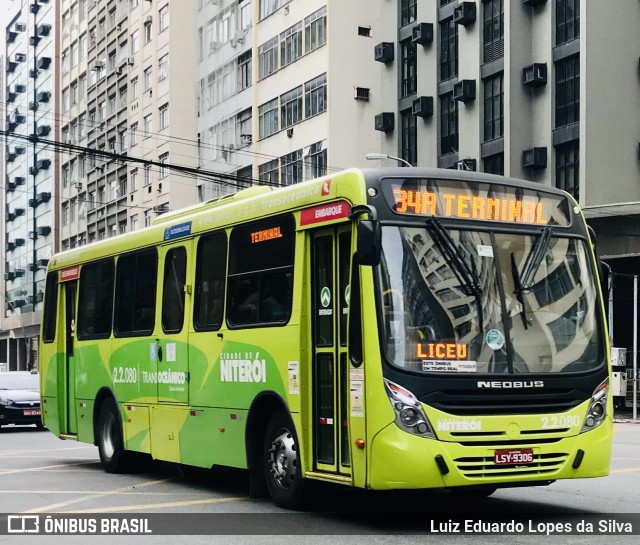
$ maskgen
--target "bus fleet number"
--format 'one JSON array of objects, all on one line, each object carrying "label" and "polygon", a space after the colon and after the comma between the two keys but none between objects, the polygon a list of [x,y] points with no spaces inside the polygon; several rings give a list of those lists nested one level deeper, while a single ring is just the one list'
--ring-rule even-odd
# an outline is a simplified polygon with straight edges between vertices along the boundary
[{"label": "bus fleet number", "polygon": [[542,428],[547,429],[568,428],[575,427],[580,425],[580,420],[579,416],[575,415],[561,415],[563,416],[542,417]]},{"label": "bus fleet number", "polygon": [[112,380],[114,384],[131,384],[137,382],[137,368],[121,367],[114,367],[112,376]]}]

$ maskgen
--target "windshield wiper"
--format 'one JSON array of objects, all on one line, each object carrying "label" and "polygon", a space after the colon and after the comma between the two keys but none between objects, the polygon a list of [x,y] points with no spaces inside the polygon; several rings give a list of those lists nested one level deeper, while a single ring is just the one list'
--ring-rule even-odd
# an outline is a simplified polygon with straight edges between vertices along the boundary
[{"label": "windshield wiper", "polygon": [[427,220],[427,227],[431,230],[431,234],[434,241],[440,252],[447,262],[459,283],[462,292],[466,295],[470,295],[474,296],[477,306],[480,329],[481,334],[484,331],[483,326],[484,319],[481,299],[482,289],[477,271],[473,260],[471,266],[467,263],[461,250],[456,244],[448,232],[442,225],[438,219],[432,217]]},{"label": "windshield wiper", "polygon": [[514,253],[511,253],[511,265],[512,275],[514,283],[515,293],[517,300],[521,307],[520,313],[524,329],[528,329],[528,324],[527,320],[525,304],[523,295],[523,291],[522,283],[518,269],[515,258]]},{"label": "windshield wiper", "polygon": [[533,281],[537,272],[548,249],[552,233],[551,227],[546,226],[525,260],[522,275],[520,275],[521,281],[521,291],[524,292],[529,291],[533,286]]}]

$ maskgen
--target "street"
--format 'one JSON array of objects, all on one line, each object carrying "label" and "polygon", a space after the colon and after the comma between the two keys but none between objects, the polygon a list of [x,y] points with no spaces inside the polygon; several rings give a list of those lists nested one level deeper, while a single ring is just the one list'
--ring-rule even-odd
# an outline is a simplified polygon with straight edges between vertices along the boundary
[{"label": "street", "polygon": [[[463,501],[443,492],[413,492],[375,493],[339,488],[322,489],[317,496],[320,500],[306,513],[290,514],[275,507],[268,499],[248,499],[248,479],[244,472],[226,469],[208,471],[185,468],[172,464],[152,464],[141,473],[121,475],[106,474],[102,469],[95,446],[59,440],[47,431],[39,431],[34,427],[7,426],[0,430],[0,514],[72,513],[77,515],[137,513],[141,516],[158,513],[211,514],[210,520],[218,520],[224,528],[239,534],[254,533],[256,521],[260,521],[266,534],[302,534],[296,541],[304,543],[321,542],[320,535],[342,534],[344,543],[384,543],[401,534],[403,542],[424,542],[424,519],[440,515],[486,519],[507,514],[522,514],[542,520],[548,515],[586,516],[591,513],[608,514],[640,513],[640,425],[630,422],[620,422],[615,424],[615,434],[611,475],[607,478],[558,482],[546,487],[519,488],[499,490],[489,499],[482,501]],[[440,534],[427,537],[443,543],[472,539],[476,542],[532,543],[543,536],[503,535],[454,536],[444,526]],[[605,536],[548,536],[557,542],[602,543]],[[93,536],[90,543],[139,542],[151,537],[133,537]],[[28,537],[0,536],[0,543],[21,542]],[[154,543],[174,543],[175,536],[153,536]],[[611,537],[619,542],[636,541],[638,535]],[[193,538],[192,543],[212,542],[210,536],[200,535]],[[252,543],[256,537],[246,536],[234,539],[235,543]],[[57,537],[39,536],[38,543],[53,542]],[[63,538],[71,543],[80,537]]]}]

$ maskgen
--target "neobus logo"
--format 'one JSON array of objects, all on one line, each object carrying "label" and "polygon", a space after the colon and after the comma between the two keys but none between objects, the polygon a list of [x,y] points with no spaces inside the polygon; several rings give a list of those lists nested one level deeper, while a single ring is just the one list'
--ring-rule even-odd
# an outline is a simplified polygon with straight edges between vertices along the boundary
[{"label": "neobus logo", "polygon": [[544,381],[478,381],[477,384],[478,388],[491,388],[506,389],[529,388],[540,388],[544,387]]}]

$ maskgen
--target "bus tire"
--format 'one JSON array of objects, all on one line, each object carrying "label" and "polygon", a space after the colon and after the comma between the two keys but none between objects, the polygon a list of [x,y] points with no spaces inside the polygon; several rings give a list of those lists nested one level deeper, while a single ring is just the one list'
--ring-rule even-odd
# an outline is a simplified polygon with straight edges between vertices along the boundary
[{"label": "bus tire", "polygon": [[278,507],[295,510],[303,508],[305,497],[305,481],[300,472],[298,441],[293,423],[288,415],[282,411],[278,411],[271,418],[267,427],[264,441],[263,454],[264,473],[269,493],[273,501]]},{"label": "bus tire", "polygon": [[98,427],[97,440],[100,458],[105,471],[109,473],[121,473],[128,471],[129,461],[128,452],[124,450],[124,445],[120,415],[117,405],[112,397],[105,399],[100,408],[98,418]]}]

